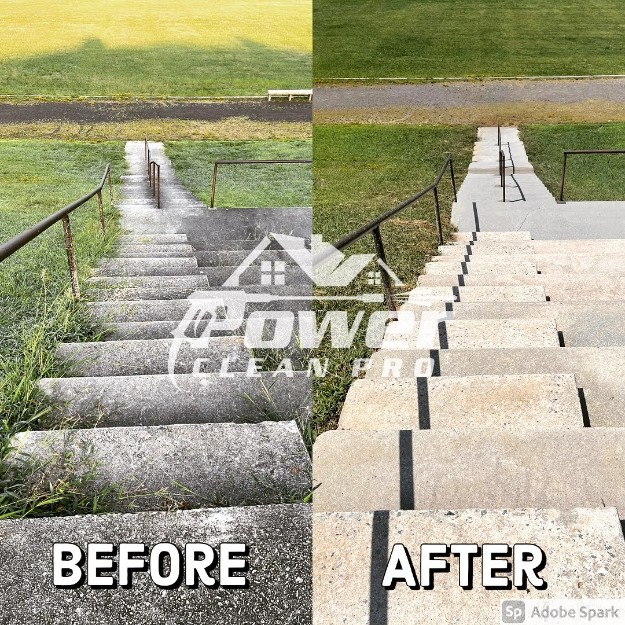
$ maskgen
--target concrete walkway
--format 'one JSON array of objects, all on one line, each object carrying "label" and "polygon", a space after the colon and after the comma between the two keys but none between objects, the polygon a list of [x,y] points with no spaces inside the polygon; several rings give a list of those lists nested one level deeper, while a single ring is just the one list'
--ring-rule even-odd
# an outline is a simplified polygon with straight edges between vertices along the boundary
[{"label": "concrete walkway", "polygon": [[459,190],[458,199],[452,210],[452,223],[461,231],[504,231],[526,230],[531,232],[534,239],[608,239],[625,237],[625,202],[568,202],[560,205],[534,173],[516,128],[502,128],[502,145],[506,158],[506,200],[504,204],[498,169],[498,145],[497,128],[487,127],[478,129],[478,136],[468,174]]}]

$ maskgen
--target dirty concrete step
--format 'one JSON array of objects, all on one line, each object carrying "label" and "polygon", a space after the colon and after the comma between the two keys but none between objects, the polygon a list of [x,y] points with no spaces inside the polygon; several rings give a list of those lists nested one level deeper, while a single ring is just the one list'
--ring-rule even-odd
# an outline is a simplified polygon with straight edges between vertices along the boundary
[{"label": "dirty concrete step", "polygon": [[431,274],[418,277],[418,286],[455,286],[459,285],[470,286],[502,286],[525,285],[544,286],[547,297],[554,302],[610,301],[625,300],[625,276],[613,276],[602,274],[539,274],[534,276],[514,275],[489,275],[471,276],[435,275]]},{"label": "dirty concrete step", "polygon": [[78,478],[94,475],[83,484],[81,495],[94,496],[106,489],[123,489],[123,497],[113,498],[111,505],[115,511],[159,510],[180,507],[184,509],[201,507],[255,505],[293,501],[310,491],[311,471],[309,456],[296,423],[291,422],[240,424],[230,423],[119,428],[103,428],[25,432],[12,437],[11,443],[16,453],[25,453],[38,469],[36,473],[38,479],[51,480],[60,479],[69,467]]},{"label": "dirty concrete step", "polygon": [[[222,266],[230,266],[237,267],[243,263],[249,257],[251,250],[235,251],[237,250],[213,250],[211,251],[196,251],[195,255],[199,265],[203,267]],[[264,251],[258,258],[253,260],[253,265],[258,265],[264,261],[283,261],[291,265],[296,264],[293,258],[286,250],[272,249]]]},{"label": "dirty concrete step", "polygon": [[162,245],[169,244],[184,244],[188,243],[187,234],[140,234],[130,235],[120,235],[117,241],[121,244],[135,245],[142,244]]},{"label": "dirty concrete step", "polygon": [[[103,595],[101,589],[85,585],[77,592],[55,587],[51,573],[51,555],[54,543],[75,543],[85,552],[96,536],[101,543],[136,543],[148,545],[149,549],[160,543],[172,543],[183,553],[187,543],[204,543],[218,549],[221,543],[242,543],[252,546],[249,557],[249,588],[194,589],[183,584],[173,592],[167,592],[150,581],[148,573],[134,573],[132,587],[113,587],[106,590],[106,622],[133,625],[159,625],[166,619],[191,625],[205,625],[209,614],[211,625],[230,625],[234,623],[279,623],[287,612],[292,623],[309,623],[311,618],[311,506],[299,504],[180,511],[173,513],[157,512],[130,514],[112,514],[0,521],[0,574],[3,580],[3,594],[0,602],[3,618],[8,622],[90,625],[103,622]],[[25,578],[33,583],[24,584]]]},{"label": "dirty concrete step", "polygon": [[438,324],[438,333],[436,337],[441,349],[513,348],[518,347],[559,347],[559,341],[555,321],[551,319],[504,319],[488,320],[472,319],[470,320],[461,320],[443,321]]},{"label": "dirty concrete step", "polygon": [[304,373],[295,372],[291,378],[283,374],[261,373],[252,378],[246,373],[228,372],[228,378],[223,374],[208,373],[199,375],[178,374],[174,376],[164,375],[102,377],[43,378],[38,385],[50,403],[55,404],[55,413],[77,419],[80,424],[97,424],[101,427],[115,426],[163,425],[188,423],[251,422],[277,420],[308,419],[311,400],[311,379]]},{"label": "dirty concrete step", "polygon": [[465,430],[472,428],[482,428],[491,432],[502,429],[516,431],[531,429],[573,429],[585,427],[574,374],[507,375],[503,373],[499,375],[460,377],[447,376],[430,378],[368,379],[355,380],[351,385],[340,415],[339,428],[353,430],[406,430],[410,429]]},{"label": "dirty concrete step", "polygon": [[87,279],[88,284],[100,287],[113,288],[170,288],[174,287],[200,289],[204,288],[208,285],[207,278],[202,275],[196,275],[194,276],[98,276]]},{"label": "dirty concrete step", "polygon": [[409,305],[425,305],[430,302],[546,302],[546,297],[544,288],[540,286],[514,286],[472,286],[468,287],[456,286],[424,287],[417,287],[409,292],[405,303]]},{"label": "dirty concrete step", "polygon": [[[93,271],[93,275],[102,276],[122,276],[127,275],[131,276],[148,275],[185,275],[185,270],[190,276],[193,272],[198,273],[198,268],[197,259],[190,257],[165,257],[149,258],[111,258],[103,259],[99,264],[97,268]],[[180,273],[172,273],[177,271]]]},{"label": "dirty concrete step", "polygon": [[[501,622],[501,600],[520,601],[613,596],[615,588],[623,588],[625,584],[625,549],[619,517],[614,508],[595,507],[568,509],[498,509],[438,510],[314,513],[313,518],[313,612],[316,625],[387,623],[418,623],[422,625],[470,625]],[[400,583],[391,593],[381,587],[392,545],[403,544],[411,555],[419,578],[418,560],[422,544],[472,544],[538,544],[547,555],[546,564],[539,576],[547,582],[547,587],[539,590],[528,584],[527,589],[487,590],[482,587],[482,560],[476,557],[472,591],[468,591],[459,586],[458,558],[450,556],[448,573],[436,573],[434,587],[426,591],[415,591]],[[587,576],[585,571],[599,571],[603,574]]]},{"label": "dirty concrete step", "polygon": [[625,301],[599,301],[580,303],[561,303],[547,302],[522,305],[505,303],[491,304],[455,303],[453,309],[453,316],[458,319],[473,319],[520,318],[533,319],[544,318],[555,319],[558,331],[561,335],[563,345],[571,347],[592,347],[625,346],[625,326],[623,322],[625,315]]},{"label": "dirty concrete step", "polygon": [[[111,323],[116,322],[174,321],[180,321],[188,314],[194,302],[192,299],[168,300],[119,301],[115,302],[92,302],[88,303],[89,312],[92,318]],[[311,299],[289,301],[277,299],[273,301],[246,303],[245,314],[257,311],[311,310]],[[220,318],[225,315],[224,307],[218,307],[217,314]]]},{"label": "dirty concrete step", "polygon": [[436,261],[426,263],[423,272],[430,275],[445,274],[450,274],[455,275],[462,274],[485,275],[499,275],[504,272],[510,274],[535,275],[537,272],[537,264],[529,260],[521,260],[513,262],[496,260],[493,261],[480,259],[467,262],[450,262]]},{"label": "dirty concrete step", "polygon": [[125,258],[145,258],[168,257],[193,257],[193,247],[189,244],[121,244],[115,250],[115,256]]},{"label": "dirty concrete step", "polygon": [[571,255],[586,254],[591,255],[614,254],[625,254],[625,239],[584,239],[580,240],[553,240],[509,241],[488,241],[480,240],[472,242],[465,241],[454,245],[439,246],[439,255],[459,255],[463,256],[468,253],[477,256],[501,255],[508,254],[514,255],[525,254],[564,254]]},{"label": "dirty concrete step", "polygon": [[481,430],[455,431],[451,430],[359,431],[339,430],[323,433],[315,442],[313,460],[316,511],[357,511],[411,509],[434,510],[512,508],[534,508],[617,507],[621,519],[625,517],[625,429],[601,428],[585,428],[573,430],[528,430],[521,432],[498,431],[496,436],[485,436]]},{"label": "dirty concrete step", "polygon": [[453,238],[457,243],[468,243],[472,241],[485,242],[508,242],[531,241],[531,233],[526,231],[514,231],[508,232],[504,231],[500,232],[488,231],[482,231],[478,232],[460,232],[454,233]]},{"label": "dirty concrete step", "polygon": [[[253,265],[244,269],[239,266],[218,266],[200,267],[201,274],[207,276],[210,286],[222,285],[229,281],[231,287],[263,284],[278,286],[282,285],[291,286],[300,284],[305,285],[312,285],[312,280],[305,270],[296,265],[288,264],[284,261],[267,261],[267,265]],[[236,282],[232,282],[236,275]]]},{"label": "dirty concrete step", "polygon": [[188,341],[176,341],[172,339],[88,342],[82,343],[63,343],[57,348],[55,356],[58,361],[68,367],[64,372],[64,376],[83,377],[145,375],[174,373],[189,374],[193,372],[195,361],[200,372],[219,371],[223,362],[227,357],[229,369],[235,371],[243,371],[247,369],[251,353],[244,345],[243,336],[224,336]]},{"label": "dirty concrete step", "polygon": [[[223,289],[218,285],[209,287],[207,278],[203,276],[196,276],[204,280],[202,287],[168,286],[93,289],[90,292],[91,298],[98,302],[107,301],[171,300],[178,300],[188,298],[199,291],[208,292],[211,288],[222,293]],[[265,301],[273,298],[290,302],[289,298],[304,298],[312,301],[312,289],[310,285],[288,285],[284,286],[272,285],[246,285],[232,291],[239,293],[244,292],[252,296],[257,296]]]},{"label": "dirty concrete step", "polygon": [[625,347],[586,348],[582,347],[563,347],[565,348],[454,350],[380,350],[371,357],[371,366],[365,375],[369,379],[392,377],[414,377],[426,375],[433,371],[435,376],[462,376],[507,374],[513,375],[570,373],[575,375],[578,387],[584,391],[581,395],[587,415],[587,425],[594,427],[625,427],[625,389],[621,381],[625,378]]},{"label": "dirty concrete step", "polygon": [[625,274],[625,253],[613,254],[545,254],[523,255],[501,255],[483,256],[477,255],[465,256],[463,262],[450,262],[450,256],[440,256],[433,258],[433,262],[427,265],[428,269],[433,265],[453,266],[460,264],[463,269],[462,273],[471,273],[472,268],[477,268],[483,265],[504,267],[506,273],[523,273],[516,270],[510,271],[519,264],[525,265],[529,262],[533,263],[539,273],[600,274],[621,275]]}]

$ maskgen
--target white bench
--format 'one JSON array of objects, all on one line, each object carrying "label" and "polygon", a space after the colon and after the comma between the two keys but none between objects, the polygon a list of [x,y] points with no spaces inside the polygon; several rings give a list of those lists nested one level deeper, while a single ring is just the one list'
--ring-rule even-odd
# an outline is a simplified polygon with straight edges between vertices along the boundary
[{"label": "white bench", "polygon": [[267,94],[268,98],[268,101],[271,101],[272,97],[287,97],[290,102],[294,97],[307,97],[310,102],[312,99],[312,89],[300,89],[298,90],[288,89],[286,90],[268,90]]}]

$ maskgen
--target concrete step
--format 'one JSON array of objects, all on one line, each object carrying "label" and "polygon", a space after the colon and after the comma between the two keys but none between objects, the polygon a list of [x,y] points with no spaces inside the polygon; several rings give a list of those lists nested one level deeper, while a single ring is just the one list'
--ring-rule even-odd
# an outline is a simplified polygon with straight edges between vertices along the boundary
[{"label": "concrete step", "polygon": [[144,244],[160,245],[171,244],[184,244],[188,243],[187,234],[140,234],[138,235],[122,235],[118,237],[118,242],[121,244],[133,245]]},{"label": "concrete step", "polygon": [[592,347],[625,346],[625,327],[623,323],[625,316],[625,301],[618,302],[601,301],[581,303],[559,303],[549,302],[520,305],[503,303],[491,304],[456,303],[453,308],[454,317],[458,319],[494,319],[499,318],[554,319],[563,344],[572,347]]},{"label": "concrete step", "polygon": [[539,273],[549,274],[554,273],[585,274],[591,273],[596,274],[602,273],[614,275],[625,275],[625,253],[608,255],[596,254],[592,255],[584,254],[565,254],[501,255],[481,256],[477,254],[464,257],[464,262],[449,262],[451,257],[447,255],[435,257],[427,266],[429,273],[450,273],[434,268],[430,272],[430,267],[440,265],[454,267],[460,266],[464,270],[460,273],[471,273],[473,268],[482,270],[482,265],[505,268],[505,273],[524,273],[516,269],[517,266],[526,266],[528,262],[533,263]]},{"label": "concrete step", "polygon": [[559,341],[555,321],[551,319],[504,319],[488,320],[473,319],[469,320],[461,320],[443,321],[438,324],[438,345],[443,349],[467,349],[533,347],[559,347]]},{"label": "concrete step", "polygon": [[531,236],[530,232],[522,231],[501,232],[487,231],[482,231],[478,232],[458,232],[453,235],[454,240],[459,243],[468,243],[472,241],[485,242],[510,242],[529,241],[531,240]]},{"label": "concrete step", "polygon": [[406,430],[410,429],[465,430],[473,428],[482,428],[491,432],[503,429],[515,431],[530,429],[578,429],[584,426],[583,417],[574,375],[568,374],[508,375],[484,375],[486,376],[385,379],[359,379],[352,383],[341,412],[339,428],[354,430]]},{"label": "concrete step", "polygon": [[[313,612],[316,625],[387,623],[418,623],[422,625],[470,625],[501,622],[501,600],[555,600],[614,596],[615,589],[625,587],[625,545],[618,516],[614,508],[595,507],[569,510],[512,509],[396,511],[317,513],[313,515]],[[391,593],[381,587],[392,545],[403,544],[411,555],[420,582],[419,557],[422,544],[537,544],[547,555],[546,567],[539,574],[547,583],[547,587],[539,590],[528,584],[527,589],[489,591],[482,586],[482,559],[476,557],[472,589],[468,591],[459,586],[458,557],[448,557],[449,572],[436,574],[433,589],[413,591],[401,582]],[[600,570],[603,574],[597,575],[583,573]]]},{"label": "concrete step", "polygon": [[[108,301],[123,301],[156,300],[178,300],[187,298],[199,291],[210,292],[208,281],[205,276],[194,276],[198,279],[204,279],[203,287],[169,286],[117,288],[94,289],[90,291],[91,298],[97,302]],[[310,285],[288,285],[284,286],[247,285],[232,291],[238,293],[244,292],[251,295],[256,295],[265,300],[274,298],[289,302],[289,298],[306,298],[308,302],[312,300],[312,289]],[[220,292],[224,290],[220,286],[210,287]]]},{"label": "concrete step", "polygon": [[537,264],[529,260],[519,260],[512,263],[506,260],[502,261],[498,260],[488,260],[481,259],[468,262],[448,262],[436,261],[427,263],[424,269],[424,273],[429,275],[448,274],[457,275],[462,274],[485,275],[499,275],[504,272],[510,274],[535,275],[537,272]]},{"label": "concrete step", "polygon": [[146,264],[145,266],[135,266],[125,267],[121,265],[116,266],[112,265],[108,265],[103,269],[97,269],[93,270],[92,275],[98,277],[128,277],[151,276],[171,277],[176,276],[181,276],[200,275],[201,271],[199,267],[195,266],[183,266],[163,267],[150,265]]},{"label": "concrete step", "polygon": [[577,430],[508,432],[499,430],[496,436],[485,436],[483,431],[422,430],[362,432],[343,430],[327,432],[318,437],[314,446],[313,467],[316,511],[357,511],[410,509],[427,510],[534,508],[617,507],[621,519],[625,518],[625,429],[585,428]]},{"label": "concrete step", "polygon": [[539,274],[534,276],[514,275],[489,275],[471,276],[435,275],[431,274],[418,277],[418,286],[455,286],[461,284],[465,286],[510,286],[531,285],[544,287],[547,297],[554,302],[613,301],[625,299],[625,276],[613,276],[601,274],[587,274],[583,275],[571,274]]},{"label": "concrete step", "polygon": [[[0,574],[3,580],[3,594],[0,604],[6,623],[37,623],[85,625],[96,623],[124,623],[128,625],[157,625],[166,621],[195,625],[206,625],[208,614],[212,625],[231,625],[235,623],[282,623],[287,612],[292,623],[308,623],[311,618],[311,511],[308,505],[277,505],[269,506],[183,511],[172,513],[157,512],[129,514],[113,514],[0,521]],[[249,588],[194,589],[183,584],[169,593],[150,581],[149,573],[134,573],[132,587],[111,587],[103,594],[102,589],[84,585],[79,592],[54,587],[51,571],[51,556],[54,543],[73,543],[85,550],[96,538],[101,543],[137,543],[152,546],[163,543],[175,544],[184,555],[186,543],[201,542],[218,549],[221,543],[243,543],[251,546],[249,557]],[[35,583],[24,584],[25,579]]]},{"label": "concrete step", "polygon": [[[267,268],[255,265],[249,267],[237,277],[238,284],[242,286],[253,285],[263,285],[265,280],[269,284],[292,286],[297,284],[312,286],[312,281],[308,274],[299,266],[287,264],[283,261],[277,261],[272,268],[271,263]],[[222,285],[232,278],[241,268],[237,266],[220,266],[200,267],[200,272],[207,277],[211,286]]]},{"label": "concrete step", "polygon": [[248,422],[278,420],[307,419],[310,411],[311,399],[311,379],[304,373],[296,373],[291,377],[262,372],[258,377],[250,377],[245,373],[230,372],[227,378],[223,374],[122,376],[110,377],[85,377],[42,379],[38,387],[55,407],[55,412],[76,419],[79,424],[97,424],[101,427],[119,426],[161,425],[193,423]]},{"label": "concrete step", "polygon": [[[197,233],[190,233],[191,242],[195,250],[199,252],[225,252],[229,251],[238,252],[248,252],[253,250],[263,243],[263,239],[230,239],[214,238],[209,236],[203,237],[199,237]],[[309,250],[310,248],[310,234],[300,240],[291,243],[287,243],[283,246],[273,239],[271,244],[265,253],[269,253],[273,251],[282,251],[294,248],[300,248],[302,241]]]},{"label": "concrete step", "polygon": [[546,297],[544,288],[540,286],[497,286],[493,287],[485,286],[457,287],[459,286],[418,287],[409,292],[405,304],[414,305],[425,305],[431,302],[546,302]]},{"label": "concrete step", "polygon": [[[90,313],[93,318],[110,322],[177,321],[182,320],[189,311],[193,301],[189,299],[181,299],[179,300],[150,300],[122,302],[94,302],[88,303]],[[306,300],[280,300],[264,302],[250,302],[246,304],[246,314],[254,311],[273,310],[281,311],[286,310],[294,311],[311,309],[311,299]],[[220,317],[225,314],[224,309],[219,307],[217,313]]]},{"label": "concrete step", "polygon": [[[251,250],[245,250],[241,251],[233,250],[213,250],[211,251],[196,251],[196,256],[199,266],[206,267],[218,267],[223,266],[238,267],[247,259]],[[258,265],[264,261],[274,262],[277,261],[283,261],[290,265],[296,264],[293,258],[286,250],[266,250],[254,261],[254,265]]]},{"label": "concrete step", "polygon": [[27,432],[14,436],[11,442],[16,452],[27,454],[39,469],[35,479],[54,481],[71,469],[79,479],[93,474],[94,479],[84,481],[82,495],[93,496],[110,487],[122,489],[123,495],[112,502],[113,511],[153,510],[280,503],[303,495],[310,490],[310,459],[296,423],[292,421],[279,423],[176,425],[152,427],[105,428]]},{"label": "concrete step", "polygon": [[116,256],[126,258],[145,258],[168,257],[193,257],[193,248],[188,244],[121,244],[115,250]]},{"label": "concrete step", "polygon": [[194,276],[174,276],[170,277],[164,276],[96,276],[88,279],[88,283],[100,287],[113,288],[157,288],[161,287],[166,289],[174,287],[189,288],[193,288],[199,290],[208,286],[207,278],[201,274]]},{"label": "concrete step", "polygon": [[625,239],[597,239],[563,240],[489,241],[482,239],[473,242],[465,240],[455,245],[447,245],[439,247],[439,254],[444,255],[464,255],[468,253],[477,256],[501,255],[508,254],[514,255],[525,254],[561,254],[574,255],[583,254],[594,255],[625,254]]},{"label": "concrete step", "polygon": [[568,373],[574,374],[579,388],[583,389],[582,400],[587,413],[587,425],[594,427],[625,427],[625,390],[621,382],[625,377],[625,347],[586,348],[578,347],[563,347],[565,348],[453,350],[404,350],[400,351],[380,350],[371,357],[371,367],[365,376],[370,379],[396,376],[413,378],[417,376],[427,375],[428,369],[434,369],[434,375],[447,376],[554,374]]},{"label": "concrete step", "polygon": [[56,350],[56,359],[70,368],[63,375],[74,377],[124,376],[163,374],[171,373],[192,374],[196,360],[201,359],[200,372],[219,372],[223,361],[228,358],[229,369],[235,371],[246,371],[251,354],[244,345],[242,336],[224,336],[196,340],[193,344],[189,341],[177,342],[172,339],[73,343],[62,343]]},{"label": "concrete step", "polygon": [[[101,276],[122,276],[126,275],[130,276],[151,275],[191,275],[198,272],[198,268],[197,259],[190,257],[160,257],[155,258],[110,258],[102,260],[99,265],[93,272],[94,275]],[[180,273],[172,273],[176,271]]]}]

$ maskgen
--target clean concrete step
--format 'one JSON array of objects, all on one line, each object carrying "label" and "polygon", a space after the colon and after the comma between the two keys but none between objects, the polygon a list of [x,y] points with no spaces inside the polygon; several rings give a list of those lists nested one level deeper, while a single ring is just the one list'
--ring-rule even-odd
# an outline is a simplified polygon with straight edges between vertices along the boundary
[{"label": "clean concrete step", "polygon": [[[518,509],[397,511],[330,513],[313,514],[313,612],[316,625],[388,623],[418,623],[422,625],[471,625],[501,622],[501,600],[549,600],[621,596],[625,583],[625,548],[619,518],[614,508],[595,507],[590,509],[556,510]],[[479,582],[482,577],[481,558],[475,559],[474,586],[469,592],[458,585],[458,558],[447,558],[451,569],[446,573],[436,573],[433,590],[415,591],[400,583],[392,592],[385,591],[381,585],[392,545],[401,543],[407,548],[418,571],[418,559],[422,544],[538,544],[547,555],[546,565],[539,575],[547,581],[547,588],[539,590],[528,584],[528,589],[485,590]],[[601,570],[601,574],[586,573]]]},{"label": "clean concrete step", "polygon": [[369,379],[398,376],[414,378],[418,375],[426,375],[433,367],[434,375],[451,376],[496,375],[503,373],[508,375],[549,374],[571,373],[575,375],[578,387],[583,390],[583,401],[587,409],[589,426],[598,427],[625,427],[625,386],[621,383],[625,376],[625,347],[584,348],[580,347],[565,347],[563,348],[455,350],[403,350],[399,351],[381,350],[372,355],[370,368],[365,375]]},{"label": "clean concrete step", "polygon": [[[88,304],[90,313],[93,318],[111,322],[173,321],[180,321],[186,316],[190,309],[193,300],[185,299],[178,300],[156,300],[104,302],[93,302]],[[280,311],[287,310],[311,310],[311,299],[302,300],[284,301],[280,300],[264,302],[250,302],[246,304],[246,314],[253,311],[274,310]],[[219,307],[218,316],[224,314],[223,309]]]},{"label": "clean concrete step", "polygon": [[524,285],[543,286],[548,297],[555,302],[608,301],[625,300],[625,276],[614,276],[602,274],[586,274],[582,275],[572,274],[539,274],[534,276],[514,275],[489,275],[471,276],[435,275],[431,274],[418,277],[418,286],[454,286],[458,285],[471,286],[503,286]]},{"label": "clean concrete step", "polygon": [[442,349],[508,348],[521,347],[559,347],[559,340],[554,319],[504,319],[488,320],[472,319],[464,320],[441,321],[438,325],[438,343]]},{"label": "clean concrete step", "polygon": [[251,377],[244,373],[231,372],[229,376],[207,373],[200,376],[178,374],[174,376],[161,375],[43,379],[39,382],[39,388],[51,403],[56,405],[56,412],[77,419],[80,424],[96,424],[102,427],[115,426],[164,425],[190,423],[236,422],[256,422],[266,420],[308,419],[311,400],[311,379],[304,373],[296,373],[291,377],[262,372],[258,377]]},{"label": "clean concrete step", "polygon": [[164,374],[170,373],[185,374],[192,373],[197,360],[202,359],[198,366],[201,372],[219,372],[223,362],[227,357],[229,369],[233,371],[246,371],[251,354],[245,346],[242,335],[195,339],[193,343],[171,339],[90,342],[61,344],[56,351],[56,359],[70,367],[64,375],[72,377],[87,377]]},{"label": "clean concrete step", "polygon": [[310,459],[296,423],[292,421],[279,423],[176,425],[152,427],[106,428],[28,432],[16,435],[11,442],[17,453],[26,453],[36,466],[38,479],[57,480],[67,471],[66,458],[71,457],[70,467],[77,477],[95,476],[83,485],[85,495],[94,496],[108,488],[122,489],[123,497],[113,498],[111,504],[115,511],[158,510],[181,507],[185,509],[203,507],[270,504],[294,500],[310,491]]},{"label": "clean concrete step", "polygon": [[399,510],[410,502],[409,509],[427,510],[534,508],[617,507],[621,519],[625,518],[625,429],[585,428],[577,430],[508,432],[499,430],[496,436],[484,436],[484,431],[412,430],[390,432],[374,431],[361,432],[344,430],[327,432],[318,437],[314,446],[313,467],[316,511],[352,511]]},{"label": "clean concrete step", "polygon": [[[44,623],[52,625],[91,625],[95,623],[123,623],[127,625],[161,625],[164,621],[198,625],[230,625],[234,623],[311,623],[311,511],[309,505],[276,505],[268,506],[150,513],[97,515],[0,521],[0,574],[3,580],[3,591],[0,603],[3,619],[8,623]],[[217,548],[223,543],[243,543],[251,546],[249,558],[249,588],[194,589],[183,585],[168,593],[150,581],[148,573],[134,573],[131,588],[113,587],[105,591],[85,585],[78,591],[54,587],[51,571],[51,553],[55,543],[67,542],[77,544],[84,550],[97,538],[98,542],[118,544],[122,542],[146,544],[150,547],[162,543],[173,543],[184,553],[186,543],[204,543]]]},{"label": "clean concrete step", "polygon": [[510,254],[514,255],[523,254],[559,254],[576,255],[581,254],[598,255],[625,254],[625,239],[619,239],[546,240],[507,241],[488,241],[481,239],[470,243],[466,241],[455,245],[439,246],[439,253],[443,255],[449,254],[453,256],[458,254],[463,256],[468,253],[477,256],[484,256]]},{"label": "clean concrete step", "polygon": [[530,232],[524,231],[499,232],[489,231],[481,231],[479,232],[458,232],[453,235],[455,241],[461,243],[467,243],[472,241],[485,242],[520,242],[532,240]]},{"label": "clean concrete step", "polygon": [[466,430],[472,428],[482,428],[492,433],[496,430],[556,429],[575,429],[584,427],[583,417],[574,375],[570,374],[502,375],[452,377],[381,379],[359,379],[352,383],[341,412],[339,428],[354,430],[406,430],[411,429]]},{"label": "clean concrete step", "polygon": [[139,234],[137,235],[123,235],[119,236],[118,241],[121,244],[127,244],[131,245],[144,244],[160,245],[171,244],[184,244],[188,243],[187,234]]},{"label": "clean concrete step", "polygon": [[423,305],[432,302],[546,302],[546,297],[544,288],[540,286],[472,286],[468,287],[456,286],[424,287],[418,287],[410,291],[406,300],[406,304]]},{"label": "clean concrete step", "polygon": [[118,257],[127,257],[129,258],[136,257],[140,258],[145,257],[149,258],[158,257],[193,257],[193,249],[190,244],[122,244],[114,251]]},{"label": "clean concrete step", "polygon": [[460,274],[487,275],[499,275],[504,272],[510,274],[535,275],[537,272],[537,264],[529,260],[519,260],[514,262],[494,260],[494,261],[480,259],[467,262],[447,262],[437,261],[426,263],[423,273],[432,275],[445,274],[449,274],[456,275]]}]

